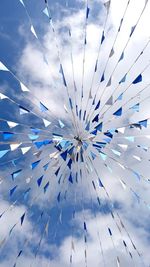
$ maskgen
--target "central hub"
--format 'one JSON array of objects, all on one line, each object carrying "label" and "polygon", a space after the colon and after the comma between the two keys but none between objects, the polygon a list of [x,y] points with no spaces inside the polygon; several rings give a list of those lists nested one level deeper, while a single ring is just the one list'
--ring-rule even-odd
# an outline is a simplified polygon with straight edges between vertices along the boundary
[{"label": "central hub", "polygon": [[82,141],[80,137],[78,136],[74,136],[74,139],[80,143],[81,145],[82,143]]}]

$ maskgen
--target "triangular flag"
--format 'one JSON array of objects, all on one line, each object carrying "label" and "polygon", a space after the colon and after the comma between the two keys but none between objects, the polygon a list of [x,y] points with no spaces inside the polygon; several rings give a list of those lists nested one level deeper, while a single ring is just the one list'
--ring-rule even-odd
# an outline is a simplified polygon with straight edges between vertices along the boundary
[{"label": "triangular flag", "polygon": [[16,190],[18,186],[17,185],[11,189],[10,192],[10,196],[12,196],[15,191]]},{"label": "triangular flag", "polygon": [[22,143],[13,143],[15,144],[10,144],[11,151],[13,151],[17,149]]},{"label": "triangular flag", "polygon": [[25,7],[23,0],[19,0],[21,4]]},{"label": "triangular flag", "polygon": [[109,53],[109,58],[113,56],[114,54],[114,49],[112,47],[110,54]]},{"label": "triangular flag", "polygon": [[107,101],[105,105],[112,105],[113,103],[113,96],[111,96]]},{"label": "triangular flag", "polygon": [[105,39],[105,35],[103,30],[101,41],[101,45]]},{"label": "triangular flag", "polygon": [[86,12],[86,19],[88,19],[89,14],[90,10],[88,6]]},{"label": "triangular flag", "polygon": [[9,71],[7,67],[0,61],[0,70],[3,71]]},{"label": "triangular flag", "polygon": [[124,56],[124,52],[123,51],[120,57],[119,62],[122,60],[123,60]]},{"label": "triangular flag", "polygon": [[111,84],[111,76],[106,86],[107,87],[109,87]]},{"label": "triangular flag", "polygon": [[43,119],[43,122],[46,128],[47,127],[51,124],[51,122],[45,119]]},{"label": "triangular flag", "polygon": [[119,81],[119,85],[120,84],[126,81],[126,78],[127,74],[125,74],[125,76]]},{"label": "triangular flag", "polygon": [[29,110],[21,106],[19,106],[20,114],[21,115],[22,115],[26,114],[30,112]]},{"label": "triangular flag", "polygon": [[30,29],[34,36],[38,39],[37,35],[33,26],[32,24]]},{"label": "triangular flag", "polygon": [[58,120],[60,127],[63,128],[65,127],[64,123],[60,120]]},{"label": "triangular flag", "polygon": [[103,72],[101,79],[100,83],[101,81],[102,83],[105,79],[104,73]]},{"label": "triangular flag", "polygon": [[136,27],[136,25],[134,26],[132,26],[131,29],[130,37],[131,37]]},{"label": "triangular flag", "polygon": [[120,131],[123,135],[125,131],[125,127],[122,127],[117,129],[119,133]]},{"label": "triangular flag", "polygon": [[123,144],[119,144],[117,145],[123,149],[123,150],[127,150],[128,146],[129,145]]},{"label": "triangular flag", "polygon": [[112,114],[116,116],[121,116],[122,114],[122,108],[120,108],[115,112]]},{"label": "triangular flag", "polygon": [[139,112],[139,108],[140,104],[138,103],[136,104],[129,109],[131,109],[135,111],[135,112]]},{"label": "triangular flag", "polygon": [[136,79],[131,83],[134,84],[138,83],[142,81],[142,75],[140,75],[142,74],[138,75]]},{"label": "triangular flag", "polygon": [[100,106],[100,100],[99,100],[95,108],[96,111]]},{"label": "triangular flag", "polygon": [[49,109],[41,102],[40,102],[40,106],[41,112],[45,112]]},{"label": "triangular flag", "polygon": [[47,6],[43,11],[44,14],[48,17],[49,17],[49,12]]},{"label": "triangular flag", "polygon": [[103,123],[102,122],[95,127],[96,130],[101,132],[102,131],[102,127]]},{"label": "triangular flag", "polygon": [[6,99],[9,98],[5,95],[1,93],[0,94],[0,99],[3,99],[1,100]]},{"label": "triangular flag", "polygon": [[25,91],[29,91],[29,89],[21,82],[20,81],[21,90],[25,92]]},{"label": "triangular flag", "polygon": [[18,125],[19,124],[14,122],[8,121],[7,122],[8,126],[11,128],[12,128]]},{"label": "triangular flag", "polygon": [[24,221],[25,215],[25,213],[21,216],[20,221],[21,219],[21,227]]},{"label": "triangular flag", "polygon": [[22,149],[21,147],[22,154],[24,154],[28,152],[31,148],[32,147],[23,147]]},{"label": "triangular flag", "polygon": [[109,10],[111,1],[108,1],[104,3],[104,5],[107,10],[108,13]]},{"label": "triangular flag", "polygon": [[1,151],[0,152],[0,158],[1,158],[10,150],[3,150]]},{"label": "triangular flag", "polygon": [[41,184],[43,179],[43,174],[37,181],[38,186],[39,188]]}]

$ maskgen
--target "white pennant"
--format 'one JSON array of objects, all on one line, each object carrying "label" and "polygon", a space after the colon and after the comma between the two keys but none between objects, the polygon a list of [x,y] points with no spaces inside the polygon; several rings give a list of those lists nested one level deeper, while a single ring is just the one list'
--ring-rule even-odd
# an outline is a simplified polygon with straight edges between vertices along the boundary
[{"label": "white pennant", "polygon": [[32,24],[31,26],[31,31],[36,38],[38,39],[38,37],[37,36],[34,28]]},{"label": "white pennant", "polygon": [[12,128],[18,125],[19,124],[11,121],[7,121],[7,125],[8,124],[10,128]]},{"label": "white pennant", "polygon": [[49,126],[51,123],[51,122],[45,119],[43,119],[43,120],[45,127]]},{"label": "white pennant", "polygon": [[0,70],[5,71],[9,71],[7,67],[1,62],[0,63]]},{"label": "white pennant", "polygon": [[21,149],[22,153],[24,154],[28,152],[31,148],[32,147],[24,147],[22,148]]},{"label": "white pennant", "polygon": [[21,90],[25,92],[25,91],[29,91],[29,90],[24,84],[20,82]]}]

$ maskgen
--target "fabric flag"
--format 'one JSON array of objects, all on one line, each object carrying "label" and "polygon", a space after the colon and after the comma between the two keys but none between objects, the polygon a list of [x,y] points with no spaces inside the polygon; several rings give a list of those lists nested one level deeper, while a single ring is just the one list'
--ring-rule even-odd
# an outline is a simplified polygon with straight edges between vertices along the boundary
[{"label": "fabric flag", "polygon": [[142,74],[138,75],[136,79],[131,83],[134,84],[138,83],[142,81],[142,75],[140,75]]},{"label": "fabric flag", "polygon": [[122,108],[120,108],[115,112],[112,114],[116,116],[121,116],[122,114]]},{"label": "fabric flag", "polygon": [[64,86],[67,87],[67,85],[64,73],[63,68],[61,63],[60,65],[60,71],[59,71],[62,75]]}]

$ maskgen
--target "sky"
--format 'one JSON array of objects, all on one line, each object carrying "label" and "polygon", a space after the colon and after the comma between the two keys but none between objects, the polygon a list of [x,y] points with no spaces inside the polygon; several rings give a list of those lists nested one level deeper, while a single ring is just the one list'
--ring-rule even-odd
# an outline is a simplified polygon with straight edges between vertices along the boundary
[{"label": "sky", "polygon": [[149,191],[150,153],[149,147],[150,134],[149,129],[150,121],[149,96],[150,48],[150,38],[149,23],[150,3],[146,0],[112,0],[108,1],[96,0],[58,0],[0,0],[0,168],[0,267],[77,267],[103,266],[122,267],[150,267],[150,261],[150,203]]}]

